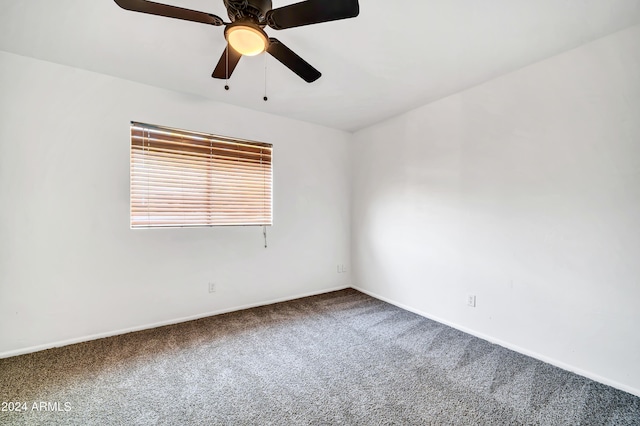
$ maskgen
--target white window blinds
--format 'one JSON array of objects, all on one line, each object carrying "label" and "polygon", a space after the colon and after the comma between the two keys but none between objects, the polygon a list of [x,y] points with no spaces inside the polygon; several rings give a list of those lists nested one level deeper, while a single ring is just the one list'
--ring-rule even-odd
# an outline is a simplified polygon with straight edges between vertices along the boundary
[{"label": "white window blinds", "polygon": [[201,133],[132,122],[131,127],[131,228],[213,226],[234,225],[272,225],[272,145],[217,136]]}]

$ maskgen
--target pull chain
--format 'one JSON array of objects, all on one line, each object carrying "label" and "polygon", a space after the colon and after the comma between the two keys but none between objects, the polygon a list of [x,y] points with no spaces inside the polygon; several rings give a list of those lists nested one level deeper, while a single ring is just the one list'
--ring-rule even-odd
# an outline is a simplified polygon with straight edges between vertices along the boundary
[{"label": "pull chain", "polygon": [[265,102],[268,101],[267,92],[267,54],[265,50],[264,54],[265,58],[265,64],[264,69],[265,73],[264,86],[264,95],[263,99]]},{"label": "pull chain", "polygon": [[229,58],[229,44],[228,44],[225,50],[226,64],[225,71],[225,90],[229,90],[228,80]]}]

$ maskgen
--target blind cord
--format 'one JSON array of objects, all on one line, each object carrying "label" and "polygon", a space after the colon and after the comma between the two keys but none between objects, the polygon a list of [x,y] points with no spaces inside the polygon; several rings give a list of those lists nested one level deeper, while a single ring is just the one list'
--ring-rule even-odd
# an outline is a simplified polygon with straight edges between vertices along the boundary
[{"label": "blind cord", "polygon": [[266,226],[263,226],[263,233],[265,244],[265,246],[263,247],[267,248],[267,233],[266,228],[267,230]]}]

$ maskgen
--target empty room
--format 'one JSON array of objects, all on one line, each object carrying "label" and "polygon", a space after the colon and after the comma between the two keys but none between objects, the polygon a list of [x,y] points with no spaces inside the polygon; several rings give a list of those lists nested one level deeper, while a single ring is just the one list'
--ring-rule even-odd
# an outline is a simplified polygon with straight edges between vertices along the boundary
[{"label": "empty room", "polygon": [[0,0],[0,425],[385,425],[640,425],[640,0],[437,0],[386,2],[379,0],[84,0]]}]

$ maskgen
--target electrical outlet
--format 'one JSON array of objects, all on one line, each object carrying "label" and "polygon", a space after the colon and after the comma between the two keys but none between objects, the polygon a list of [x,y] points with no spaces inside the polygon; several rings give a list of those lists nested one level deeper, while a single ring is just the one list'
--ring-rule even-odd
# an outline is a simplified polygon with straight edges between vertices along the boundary
[{"label": "electrical outlet", "polygon": [[216,283],[214,282],[209,282],[208,285],[208,289],[209,293],[213,293],[216,292]]},{"label": "electrical outlet", "polygon": [[467,298],[467,305],[470,307],[476,307],[476,296],[474,295],[468,295]]},{"label": "electrical outlet", "polygon": [[346,273],[347,271],[347,269],[345,265],[341,265],[341,271],[342,273]]}]

